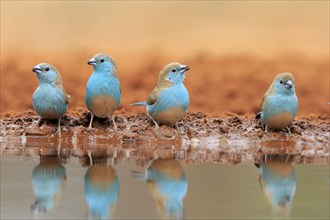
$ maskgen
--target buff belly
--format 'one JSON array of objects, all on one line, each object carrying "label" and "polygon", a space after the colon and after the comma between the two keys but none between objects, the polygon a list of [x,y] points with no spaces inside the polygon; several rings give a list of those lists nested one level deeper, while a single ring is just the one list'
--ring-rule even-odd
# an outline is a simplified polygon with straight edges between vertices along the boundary
[{"label": "buff belly", "polygon": [[49,111],[43,112],[37,111],[37,113],[42,117],[40,118],[46,119],[50,119],[50,120],[54,119],[58,119],[62,117],[63,114],[58,112],[53,111]]},{"label": "buff belly", "polygon": [[276,129],[281,129],[285,128],[292,122],[294,118],[290,113],[286,112],[282,113],[279,113],[274,115],[267,120],[264,121],[264,122],[269,128]]},{"label": "buff belly", "polygon": [[89,107],[91,108],[88,108],[92,111],[95,116],[103,118],[110,116],[116,110],[117,106],[115,99],[110,96],[103,95],[101,96],[96,96],[91,99],[91,103]]},{"label": "buff belly", "polygon": [[172,107],[160,112],[150,113],[148,114],[159,124],[163,124],[171,127],[175,126],[176,122],[180,120],[184,115],[185,113],[182,109],[182,108],[178,106],[179,107]]}]

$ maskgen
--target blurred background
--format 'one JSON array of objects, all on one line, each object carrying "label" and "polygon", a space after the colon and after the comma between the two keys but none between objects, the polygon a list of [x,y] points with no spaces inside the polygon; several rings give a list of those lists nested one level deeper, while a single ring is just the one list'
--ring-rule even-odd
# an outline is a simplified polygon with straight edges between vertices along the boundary
[{"label": "blurred background", "polygon": [[122,92],[121,107],[133,112],[145,112],[143,108],[127,106],[133,102],[145,100],[156,84],[159,71],[170,62],[176,61],[191,66],[185,81],[191,100],[190,111],[201,111],[216,115],[220,115],[226,112],[233,112],[239,114],[248,114],[258,112],[261,99],[276,75],[287,70],[295,75],[296,92],[299,100],[298,116],[328,113],[329,91],[329,1],[183,1],[177,2],[154,1],[44,1],[1,1],[1,85],[0,102],[1,112],[14,111],[21,111],[32,108],[32,95],[38,84],[37,78],[31,70],[34,65],[43,62],[54,64],[61,73],[64,87],[71,96],[70,108],[85,106],[84,100],[85,88],[88,79],[93,70],[86,62],[96,53],[103,52],[113,57],[117,63]]}]

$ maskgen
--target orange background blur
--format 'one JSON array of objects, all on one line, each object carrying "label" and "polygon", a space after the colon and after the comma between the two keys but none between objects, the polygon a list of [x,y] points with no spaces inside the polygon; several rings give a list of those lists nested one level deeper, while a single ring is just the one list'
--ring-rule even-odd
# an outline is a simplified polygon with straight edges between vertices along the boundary
[{"label": "orange background blur", "polygon": [[1,1],[1,86],[0,101],[1,113],[11,110],[18,111],[32,108],[31,97],[38,84],[38,80],[31,70],[34,65],[45,61],[54,65],[61,71],[64,87],[71,96],[70,108],[84,106],[85,86],[93,68],[87,65],[87,61],[96,53],[105,52],[112,56],[117,62],[122,91],[122,106],[131,111],[144,112],[143,108],[127,107],[129,103],[145,100],[155,85],[160,69],[169,62],[176,61],[191,66],[185,81],[191,100],[190,110],[207,112],[218,115],[228,110],[240,114],[257,112],[262,97],[277,73],[291,71],[295,75],[296,91],[299,101],[299,115],[328,113],[329,95],[329,1],[206,1],[184,1],[176,2],[154,1],[129,1],[125,2],[99,1]]}]

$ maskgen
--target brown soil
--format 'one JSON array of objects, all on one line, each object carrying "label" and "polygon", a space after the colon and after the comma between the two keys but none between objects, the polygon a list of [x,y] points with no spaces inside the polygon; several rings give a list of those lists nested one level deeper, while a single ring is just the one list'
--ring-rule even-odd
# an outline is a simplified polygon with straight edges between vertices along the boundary
[{"label": "brown soil", "polygon": [[95,118],[92,131],[87,129],[90,117],[89,113],[83,108],[75,108],[63,117],[61,137],[56,133],[57,125],[56,121],[41,120],[40,127],[35,123],[39,118],[33,110],[20,113],[6,113],[0,115],[1,132],[0,137],[2,141],[1,154],[16,154],[20,155],[43,154],[47,155],[55,153],[57,148],[61,148],[60,153],[63,158],[74,156],[85,158],[89,151],[93,158],[113,157],[124,158],[128,155],[136,158],[142,164],[155,157],[181,159],[189,163],[207,161],[239,163],[237,162],[258,160],[265,154],[288,154],[294,157],[297,162],[304,162],[313,161],[324,163],[329,161],[329,124],[330,120],[329,116],[316,116],[302,117],[294,121],[289,127],[291,135],[286,130],[265,132],[259,122],[255,120],[253,115],[240,116],[229,112],[223,117],[213,117],[200,112],[189,113],[177,124],[177,128],[170,128],[166,126],[162,126],[157,130],[145,113],[134,114],[122,109],[116,113],[116,123],[119,131],[115,132],[111,120]]}]

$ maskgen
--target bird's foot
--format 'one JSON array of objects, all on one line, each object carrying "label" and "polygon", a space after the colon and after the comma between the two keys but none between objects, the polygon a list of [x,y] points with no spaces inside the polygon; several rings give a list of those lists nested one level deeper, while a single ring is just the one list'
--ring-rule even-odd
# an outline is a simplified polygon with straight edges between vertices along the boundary
[{"label": "bird's foot", "polygon": [[89,125],[87,129],[89,131],[93,130],[92,129],[92,124],[94,116],[93,112],[92,114],[91,112],[91,117]]},{"label": "bird's foot", "polygon": [[60,122],[61,124],[61,119],[59,119],[58,124],[57,133],[60,138],[61,136],[61,127]]},{"label": "bird's foot", "polygon": [[156,121],[152,120],[154,122],[156,130],[160,129],[159,128],[159,125]]},{"label": "bird's foot", "polygon": [[290,156],[291,155],[287,154],[285,160],[285,161],[288,165],[290,162]]},{"label": "bird's foot", "polygon": [[265,124],[265,132],[268,133],[269,131],[268,125],[267,127]]},{"label": "bird's foot", "polygon": [[36,125],[40,127],[40,123],[42,119],[40,116],[39,118],[36,122]]},{"label": "bird's foot", "polygon": [[291,131],[289,127],[286,127],[286,128],[288,132],[289,137],[291,135]]},{"label": "bird's foot", "polygon": [[115,116],[112,116],[112,120],[115,132],[116,131],[117,133],[117,126],[115,122]]}]

